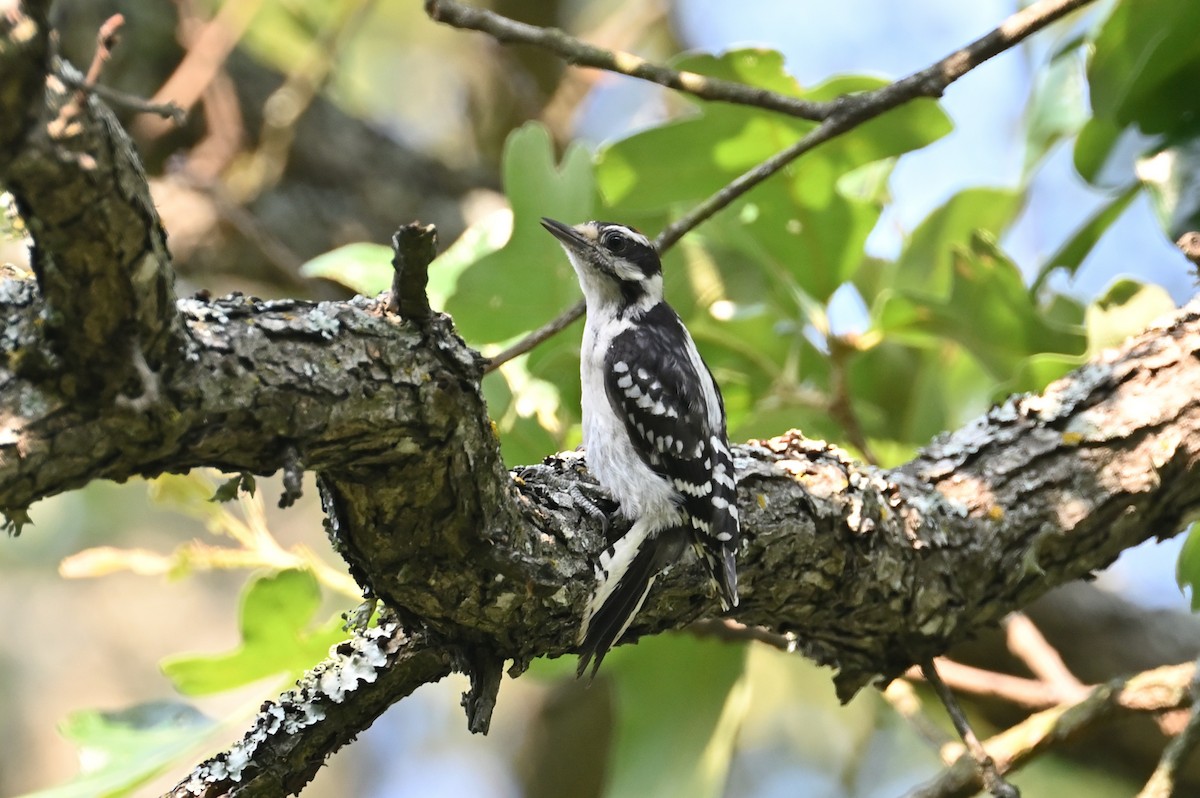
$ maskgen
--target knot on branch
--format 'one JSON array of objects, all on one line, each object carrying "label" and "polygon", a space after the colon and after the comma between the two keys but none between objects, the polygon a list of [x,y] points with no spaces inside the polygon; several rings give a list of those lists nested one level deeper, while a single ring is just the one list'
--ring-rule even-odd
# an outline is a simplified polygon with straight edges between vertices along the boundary
[{"label": "knot on branch", "polygon": [[426,291],[428,282],[428,267],[436,255],[437,236],[435,226],[412,222],[398,229],[392,239],[394,254],[392,264],[395,272],[387,308],[389,312],[396,313],[406,319],[421,323],[428,320],[432,314]]}]

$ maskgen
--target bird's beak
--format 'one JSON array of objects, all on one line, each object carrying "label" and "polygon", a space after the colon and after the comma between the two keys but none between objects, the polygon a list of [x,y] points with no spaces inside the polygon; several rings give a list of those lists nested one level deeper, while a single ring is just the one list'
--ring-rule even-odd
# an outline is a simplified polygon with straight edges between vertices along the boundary
[{"label": "bird's beak", "polygon": [[584,235],[576,228],[544,216],[541,220],[542,225],[564,245],[568,250],[579,252],[588,250],[593,247],[593,242]]}]

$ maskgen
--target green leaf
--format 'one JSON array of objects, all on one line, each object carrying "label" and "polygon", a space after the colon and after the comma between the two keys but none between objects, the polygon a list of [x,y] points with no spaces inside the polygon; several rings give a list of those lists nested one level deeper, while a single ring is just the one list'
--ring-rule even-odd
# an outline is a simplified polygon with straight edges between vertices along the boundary
[{"label": "green leaf", "polygon": [[1200,611],[1200,524],[1193,523],[1189,528],[1179,555],[1176,572],[1176,580],[1182,592],[1185,588],[1190,588],[1191,598],[1191,608],[1193,612]]},{"label": "green leaf", "polygon": [[546,215],[572,224],[592,218],[595,192],[590,155],[581,145],[573,144],[567,150],[560,165],[555,164],[553,143],[547,130],[540,123],[528,123],[508,136],[503,153],[504,186],[513,210],[512,236],[504,247],[469,265],[459,277],[455,292],[446,303],[464,337],[475,344],[504,341],[547,321],[577,300],[580,293],[574,273],[557,242],[538,223]]},{"label": "green leaf", "polygon": [[[597,182],[607,205],[625,210],[645,211],[683,202],[694,202],[715,192],[732,179],[794,143],[816,124],[732,104],[699,102],[698,115],[638,133],[602,149],[597,156]],[[934,101],[916,101],[863,124],[849,134],[826,143],[802,158],[794,188],[810,207],[819,208],[830,199],[841,175],[870,163],[923,147],[949,132],[952,125]],[[718,76],[745,73],[751,84],[814,100],[830,99],[845,94],[873,90],[886,84],[881,79],[858,76],[838,77],[807,92],[800,91],[792,78],[783,71],[782,56],[772,51],[750,49],[730,51],[720,56],[689,56],[675,63],[678,68]],[[763,189],[762,185],[748,193],[750,198]]]},{"label": "green leaf", "polygon": [[885,335],[917,345],[938,346],[944,338],[965,346],[999,381],[1011,378],[1026,357],[1040,353],[1083,354],[1086,341],[1082,330],[1045,316],[1030,297],[1018,269],[987,235],[977,235],[964,247],[955,247],[945,268],[948,285],[945,297],[930,296],[921,288],[907,289],[885,297],[876,313],[878,327]]},{"label": "green leaf", "polygon": [[[463,271],[486,256],[502,248],[509,239],[512,231],[512,212],[506,208],[487,216],[469,228],[449,247],[430,263],[428,269],[429,279],[426,291],[431,307],[437,310],[443,309],[448,298],[455,292],[458,280]],[[305,277],[329,280],[365,296],[374,296],[391,288],[394,273],[392,248],[375,243],[362,242],[345,245],[315,257],[300,267],[300,273]]]},{"label": "green leaf", "polygon": [[1200,49],[1195,46],[1200,34],[1200,4],[1192,0],[1124,0],[1117,4],[1097,35],[1088,72],[1092,109],[1097,118],[1109,120],[1119,126],[1137,125],[1144,134],[1174,136],[1186,128],[1193,129],[1200,110],[1200,92],[1196,92],[1196,80],[1200,73]]},{"label": "green leaf", "polygon": [[558,427],[559,396],[553,385],[534,378],[523,367],[528,359],[519,358],[503,368],[488,375],[484,381],[484,394],[500,441],[505,462],[509,467],[539,461],[546,456],[559,450],[559,442],[550,430]]},{"label": "green leaf", "polygon": [[1086,309],[1086,323],[1090,353],[1095,355],[1105,348],[1119,345],[1130,336],[1140,333],[1154,320],[1175,310],[1177,306],[1166,290],[1158,285],[1146,284],[1127,278],[1120,278],[1109,287],[1106,292]]},{"label": "green leaf", "polygon": [[[714,224],[725,224],[720,238],[749,256],[751,269],[765,258],[771,268],[789,276],[788,294],[797,288],[822,303],[861,266],[866,238],[878,221],[892,157],[929,144],[950,130],[949,120],[934,102],[911,103],[861,125],[848,135],[832,139],[761,184],[706,224],[709,237]],[[814,127],[814,123],[733,105],[697,101],[697,115],[633,135],[601,150],[597,156],[597,181],[609,215],[618,218],[699,201],[793,143]],[[742,49],[719,55],[689,55],[674,65],[697,73],[738,80],[791,95],[820,100],[877,89],[885,81],[863,76],[841,76],[804,92],[784,70],[782,56],[770,50]],[[744,228],[739,237],[732,228]]]},{"label": "green leaf", "polygon": [[1091,185],[1102,188],[1116,189],[1124,186],[1137,177],[1134,169],[1139,137],[1135,130],[1121,127],[1109,120],[1093,117],[1084,125],[1076,139],[1073,156],[1075,169]]},{"label": "green leaf", "polygon": [[972,188],[961,191],[931,213],[915,230],[898,260],[894,274],[894,284],[908,294],[944,299],[949,296],[954,281],[953,266],[957,258],[968,249],[980,231],[987,232],[994,239],[998,239],[1016,217],[1023,200],[1022,193],[1008,189]]},{"label": "green leaf", "polygon": [[460,277],[465,270],[479,261],[504,247],[511,237],[513,228],[513,215],[511,209],[503,208],[486,216],[471,226],[449,247],[430,264],[427,293],[432,309],[442,310],[451,296],[455,293]]},{"label": "green leaf", "polygon": [[216,725],[187,704],[163,701],[144,704],[117,711],[92,710],[73,713],[61,727],[62,734],[79,748],[82,772],[69,782],[60,786],[28,794],[23,798],[88,798],[123,795],[161,773],[169,765],[191,752]]},{"label": "green leaf", "polygon": [[[1171,240],[1176,240],[1185,233],[1200,228],[1200,136],[1181,141],[1139,161],[1137,167],[1138,175],[1149,189],[1154,208],[1160,224]],[[1200,123],[1196,131],[1200,135]]]},{"label": "green leaf", "polygon": [[1029,174],[1055,143],[1078,132],[1089,118],[1085,93],[1086,89],[1084,51],[1079,41],[1055,53],[1047,65],[1036,73],[1034,84],[1026,112],[1026,134],[1025,173]]},{"label": "green leaf", "polygon": [[680,635],[663,635],[642,639],[637,646],[615,649],[605,661],[605,673],[615,685],[617,724],[605,798],[642,798],[646,796],[692,798],[723,795],[734,743],[749,697],[742,681],[746,652],[744,646]]},{"label": "green leaf", "polygon": [[1004,397],[1014,393],[1031,392],[1041,392],[1052,382],[1064,376],[1071,371],[1081,366],[1087,359],[1083,356],[1074,356],[1051,353],[1043,353],[1029,356],[1019,364],[1012,378],[997,389],[995,400],[1000,401]]},{"label": "green leaf", "polygon": [[1133,183],[1111,199],[1100,208],[1077,230],[1063,244],[1040,268],[1029,289],[1031,295],[1037,295],[1045,281],[1054,270],[1061,268],[1066,270],[1069,276],[1073,276],[1083,261],[1111,226],[1123,213],[1140,191],[1142,185]]},{"label": "green leaf", "polygon": [[300,266],[300,273],[305,277],[327,279],[365,296],[372,297],[391,288],[394,270],[392,266],[393,250],[389,247],[374,243],[361,242],[345,245],[317,256]]},{"label": "green leaf", "polygon": [[269,676],[292,680],[326,657],[330,647],[346,638],[339,616],[310,631],[309,627],[321,600],[319,586],[313,574],[306,570],[292,569],[252,579],[243,593],[239,622],[243,644],[228,653],[179,655],[165,659],[160,666],[179,691],[191,695],[205,695],[241,686]]}]

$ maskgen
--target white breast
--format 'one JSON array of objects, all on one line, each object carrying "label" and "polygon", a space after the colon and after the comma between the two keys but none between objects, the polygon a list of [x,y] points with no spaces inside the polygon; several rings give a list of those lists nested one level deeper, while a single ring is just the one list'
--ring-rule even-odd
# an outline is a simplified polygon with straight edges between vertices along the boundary
[{"label": "white breast", "polygon": [[599,482],[620,505],[621,514],[630,519],[644,519],[650,522],[649,529],[655,529],[675,523],[679,516],[677,508],[678,491],[666,480],[652,471],[637,454],[625,428],[624,421],[615,414],[609,402],[604,384],[605,374],[604,359],[613,338],[629,326],[601,313],[594,314],[589,310],[581,351],[581,372],[583,439],[589,469]]}]

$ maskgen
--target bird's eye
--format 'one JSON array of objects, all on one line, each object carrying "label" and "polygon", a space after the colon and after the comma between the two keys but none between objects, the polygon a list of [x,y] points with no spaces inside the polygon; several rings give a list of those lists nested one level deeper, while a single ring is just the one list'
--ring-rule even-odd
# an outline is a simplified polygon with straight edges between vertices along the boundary
[{"label": "bird's eye", "polygon": [[604,235],[602,239],[602,245],[611,253],[615,255],[621,255],[627,252],[631,242],[626,236],[614,231]]}]

